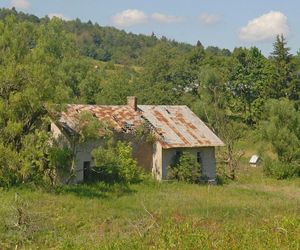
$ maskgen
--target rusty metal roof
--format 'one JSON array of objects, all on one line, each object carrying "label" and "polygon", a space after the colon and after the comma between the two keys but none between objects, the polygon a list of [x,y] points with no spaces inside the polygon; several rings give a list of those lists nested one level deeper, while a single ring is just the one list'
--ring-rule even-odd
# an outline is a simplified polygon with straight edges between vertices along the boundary
[{"label": "rusty metal roof", "polygon": [[75,128],[76,124],[76,118],[80,112],[89,111],[95,117],[102,121],[106,121],[110,123],[115,130],[125,130],[129,127],[130,129],[144,122],[148,123],[155,133],[163,148],[198,147],[224,146],[224,143],[186,106],[139,105],[137,112],[128,105],[119,106],[89,105],[67,105],[66,110],[62,113],[59,121],[63,127]]},{"label": "rusty metal roof", "polygon": [[62,112],[59,122],[62,126],[62,127],[71,129],[75,130],[78,119],[78,115],[82,112],[90,112],[95,117],[101,121],[104,121],[110,124],[114,129],[119,130],[136,126],[141,123],[140,113],[135,111],[127,105],[121,106],[94,105],[84,105],[70,104],[66,106],[66,110]]},{"label": "rusty metal roof", "polygon": [[139,105],[138,107],[142,112],[145,119],[151,123],[154,127],[157,133],[161,136],[160,140],[163,147],[166,148],[194,147],[224,146],[224,143],[207,127],[203,121],[198,117],[186,106],[163,106],[159,105],[154,106],[144,105]]}]

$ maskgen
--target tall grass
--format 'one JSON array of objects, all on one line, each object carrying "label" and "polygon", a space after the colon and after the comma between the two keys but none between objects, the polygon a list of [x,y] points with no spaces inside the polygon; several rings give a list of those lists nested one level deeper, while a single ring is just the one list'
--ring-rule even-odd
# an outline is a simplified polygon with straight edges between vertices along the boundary
[{"label": "tall grass", "polygon": [[[83,185],[64,187],[50,192],[21,188],[0,191],[0,249],[156,249],[300,249],[300,180],[278,181],[264,178],[259,169],[249,169],[238,174],[238,181],[221,186],[204,186],[192,185],[174,182],[170,183],[160,183],[148,180],[140,184],[125,188],[121,186],[108,186],[102,183],[90,186]],[[23,222],[18,223],[20,216],[18,208],[22,210]]]}]

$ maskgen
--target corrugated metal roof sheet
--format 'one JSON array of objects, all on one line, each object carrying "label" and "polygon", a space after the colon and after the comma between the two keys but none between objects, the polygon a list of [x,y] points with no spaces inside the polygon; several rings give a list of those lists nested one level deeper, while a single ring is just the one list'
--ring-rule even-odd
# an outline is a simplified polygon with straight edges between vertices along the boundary
[{"label": "corrugated metal roof sheet", "polygon": [[220,146],[224,146],[224,144],[191,110],[186,106],[164,106],[160,105],[156,106],[142,105],[137,106],[142,112],[144,117],[153,125],[157,132],[161,137],[161,143],[164,148],[191,147],[199,147]]},{"label": "corrugated metal roof sheet", "polygon": [[148,123],[155,133],[164,148],[197,147],[224,146],[223,142],[186,106],[166,106],[160,105],[156,106],[150,105],[138,105],[138,111],[133,110],[132,108],[126,105],[122,106],[85,105],[67,105],[66,109],[62,114],[59,122],[64,126],[75,128],[76,118],[80,112],[86,111],[90,112],[101,121],[108,121],[116,130],[127,130],[128,127],[133,128],[143,122]]}]

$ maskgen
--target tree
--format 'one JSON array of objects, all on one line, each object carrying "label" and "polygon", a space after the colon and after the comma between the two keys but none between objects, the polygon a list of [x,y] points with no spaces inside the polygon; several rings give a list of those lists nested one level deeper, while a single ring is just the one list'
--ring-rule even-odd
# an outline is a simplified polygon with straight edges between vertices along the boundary
[{"label": "tree", "polygon": [[81,99],[83,103],[90,104],[96,104],[97,100],[97,98],[101,93],[103,89],[102,83],[103,81],[104,70],[98,70],[100,69],[89,67],[91,68],[86,71],[85,78],[80,81],[78,85],[80,92],[80,99]]},{"label": "tree", "polygon": [[196,46],[202,48],[203,50],[204,47],[200,41],[199,39],[196,44]]},{"label": "tree", "polygon": [[271,58],[275,61],[279,63],[279,62],[283,62],[288,63],[290,62],[292,55],[288,52],[290,52],[290,48],[286,47],[287,44],[286,39],[283,35],[278,35],[276,36],[276,40],[273,44],[273,51],[271,54]]},{"label": "tree", "polygon": [[263,124],[263,137],[271,144],[277,159],[273,159],[273,161],[267,161],[266,165],[267,171],[278,178],[285,178],[300,174],[300,147],[299,149],[300,141],[300,115],[299,110],[296,110],[294,103],[286,99],[281,100],[272,100],[267,103],[266,108],[266,112],[268,113],[268,117]]},{"label": "tree", "polygon": [[300,150],[298,146],[300,141],[300,116],[299,111],[296,110],[294,104],[286,99],[282,99],[284,100],[276,101],[274,100],[269,102],[266,109],[269,115],[269,119],[267,121],[264,132],[265,138],[270,141],[277,155],[279,160],[284,162],[291,163],[296,160],[296,161],[300,161]]},{"label": "tree", "polygon": [[236,145],[238,141],[242,138],[244,129],[242,124],[232,121],[225,116],[219,116],[216,129],[217,129],[218,134],[221,138],[225,144],[225,150],[222,150],[220,154],[221,158],[221,162],[227,166],[224,172],[226,177],[232,180],[236,180],[236,172],[239,167],[241,157],[244,155],[244,152],[236,149]]},{"label": "tree", "polygon": [[149,50],[145,58],[145,61],[143,65],[143,71],[141,75],[136,80],[136,90],[137,96],[143,103],[154,104],[174,104],[178,99],[180,93],[176,91],[176,83],[174,78],[176,78],[173,71],[175,62],[178,57],[178,51],[170,46],[170,44],[162,43]]},{"label": "tree", "polygon": [[[133,91],[138,87],[134,84],[132,79],[135,75],[128,69],[120,69],[114,71],[112,75],[107,76],[103,82],[101,89],[94,93],[95,102],[99,104],[116,105],[121,105],[125,103],[127,96],[134,95]],[[91,85],[97,85],[97,83],[91,81]]]},{"label": "tree", "polygon": [[270,93],[269,92],[269,97],[279,99],[277,98],[285,97],[291,99],[298,99],[299,83],[299,78],[295,75],[295,71],[294,66],[292,62],[293,57],[290,53],[290,48],[286,47],[287,43],[283,35],[280,36],[278,35],[273,45],[273,51],[270,58],[274,68],[273,81],[269,89]]},{"label": "tree", "polygon": [[[27,182],[41,183],[54,171],[47,157],[51,146],[49,136],[45,131],[46,120],[47,112],[44,106],[45,102],[54,103],[60,103],[69,99],[69,88],[63,83],[64,73],[61,67],[62,62],[75,58],[78,54],[74,48],[72,40],[61,28],[61,21],[57,20],[51,21],[47,24],[35,25],[29,22],[18,22],[15,16],[9,16],[0,22],[0,29],[2,38],[0,42],[0,104],[1,108],[0,115],[0,138],[2,145],[3,152],[17,158],[9,161],[4,159],[1,168],[8,170],[9,178],[5,178],[6,185]],[[18,163],[12,168],[12,162]]]},{"label": "tree", "polygon": [[148,51],[144,64],[143,71],[140,77],[137,78],[138,84],[143,85],[140,89],[143,92],[136,94],[148,103],[153,104],[177,104],[186,95],[195,95],[198,87],[198,64],[204,56],[203,48],[199,47],[185,53],[175,47],[173,47],[169,44],[160,44]]},{"label": "tree", "polygon": [[243,117],[248,124],[253,124],[258,118],[261,111],[260,108],[264,99],[266,98],[265,91],[266,93],[265,87],[270,81],[271,76],[268,63],[266,59],[256,47],[249,49],[235,49],[234,54],[235,63],[230,75],[229,81],[228,88],[233,97],[231,101],[233,109],[240,112],[243,112]]}]

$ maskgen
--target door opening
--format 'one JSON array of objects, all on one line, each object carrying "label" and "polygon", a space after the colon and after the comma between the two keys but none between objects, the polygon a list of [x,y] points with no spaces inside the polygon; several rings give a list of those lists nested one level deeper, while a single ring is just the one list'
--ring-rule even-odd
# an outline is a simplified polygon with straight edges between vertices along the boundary
[{"label": "door opening", "polygon": [[87,161],[83,162],[83,178],[84,182],[89,182],[91,178],[91,163],[90,161]]}]

